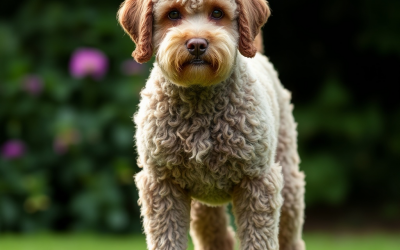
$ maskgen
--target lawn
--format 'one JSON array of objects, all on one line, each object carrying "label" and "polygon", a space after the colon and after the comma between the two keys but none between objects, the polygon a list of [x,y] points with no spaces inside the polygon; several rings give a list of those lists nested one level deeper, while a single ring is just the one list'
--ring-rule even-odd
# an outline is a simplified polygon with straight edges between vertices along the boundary
[{"label": "lawn", "polygon": [[[146,250],[145,241],[143,236],[122,237],[117,237],[97,235],[63,235],[42,234],[38,235],[16,236],[18,235],[0,235],[0,250]],[[366,250],[396,250],[400,249],[400,237],[397,235],[372,234],[366,235],[331,235],[327,233],[321,234],[315,234],[309,233],[305,235],[305,239],[307,246],[307,250],[355,250],[359,249]],[[192,246],[188,249],[193,250]]]}]

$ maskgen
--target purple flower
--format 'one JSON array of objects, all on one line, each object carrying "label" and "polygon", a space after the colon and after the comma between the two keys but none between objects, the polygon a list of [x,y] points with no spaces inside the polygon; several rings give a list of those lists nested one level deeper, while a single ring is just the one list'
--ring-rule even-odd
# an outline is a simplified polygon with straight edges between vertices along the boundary
[{"label": "purple flower", "polygon": [[145,67],[141,64],[137,63],[136,61],[132,59],[127,59],[129,60],[125,60],[121,65],[121,69],[122,73],[129,76],[131,75],[135,75],[140,74],[144,71]]},{"label": "purple flower", "polygon": [[108,69],[108,60],[105,54],[97,49],[89,48],[82,48],[78,49],[72,54],[70,62],[70,72],[73,77],[78,78],[82,78],[86,76],[90,76],[95,79],[98,80],[102,79],[106,73]]},{"label": "purple flower", "polygon": [[43,87],[43,82],[41,78],[37,76],[33,75],[29,75],[25,77],[23,81],[23,89],[29,93],[35,96],[39,95],[42,91]]},{"label": "purple flower", "polygon": [[21,141],[17,140],[11,140],[3,144],[2,149],[2,156],[7,159],[13,159],[22,157],[25,152],[25,147],[23,143]]}]

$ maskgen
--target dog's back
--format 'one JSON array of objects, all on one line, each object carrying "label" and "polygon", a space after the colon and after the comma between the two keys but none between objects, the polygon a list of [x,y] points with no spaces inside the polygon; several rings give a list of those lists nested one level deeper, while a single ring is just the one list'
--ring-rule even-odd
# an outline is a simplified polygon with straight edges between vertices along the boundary
[{"label": "dog's back", "polygon": [[[279,241],[280,249],[305,249],[305,242],[301,239],[302,231],[302,226],[304,222],[304,207],[305,177],[303,172],[299,171],[299,166],[300,160],[297,148],[297,124],[294,119],[293,114],[293,104],[291,104],[291,94],[281,83],[277,73],[273,66],[265,56],[258,54],[255,58],[260,57],[261,66],[265,71],[272,81],[279,108],[279,114],[278,145],[276,151],[275,161],[281,165],[284,179],[284,186],[281,192],[284,200],[281,211],[279,230]],[[255,43],[259,52],[263,53],[262,39],[260,35],[259,39],[256,39]]]},{"label": "dog's back", "polygon": [[276,104],[270,104],[275,118],[275,124],[278,134],[278,141],[276,151],[275,161],[281,165],[284,179],[284,186],[281,192],[284,200],[281,210],[279,233],[279,239],[280,249],[305,249],[305,243],[301,240],[302,230],[302,226],[304,222],[304,199],[305,185],[303,172],[299,171],[299,167],[300,159],[297,150],[297,124],[294,119],[293,114],[293,106],[291,103],[291,94],[280,82],[277,71],[274,69],[273,65],[266,56],[262,55],[263,49],[262,36],[258,35],[254,43],[259,53],[252,59],[244,58],[249,65],[249,69],[262,86],[260,92],[268,96],[272,99],[276,98]]}]

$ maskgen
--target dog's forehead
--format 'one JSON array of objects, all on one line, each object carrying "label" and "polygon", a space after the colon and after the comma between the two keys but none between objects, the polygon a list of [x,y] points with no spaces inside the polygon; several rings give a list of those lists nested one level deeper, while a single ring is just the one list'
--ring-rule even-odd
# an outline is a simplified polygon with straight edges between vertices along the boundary
[{"label": "dog's forehead", "polygon": [[172,4],[175,3],[182,5],[189,9],[189,10],[197,12],[197,11],[201,11],[205,5],[210,4],[214,2],[226,2],[231,4],[234,6],[236,6],[236,1],[234,0],[153,0],[153,1],[155,4],[160,3],[164,3],[168,2]]}]

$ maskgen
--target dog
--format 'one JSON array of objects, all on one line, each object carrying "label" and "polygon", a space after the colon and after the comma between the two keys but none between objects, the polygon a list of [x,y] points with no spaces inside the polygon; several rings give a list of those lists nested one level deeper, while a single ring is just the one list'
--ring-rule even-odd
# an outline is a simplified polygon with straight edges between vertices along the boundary
[{"label": "dog", "polygon": [[233,250],[235,241],[226,212],[226,204],[231,202],[241,249],[246,250],[305,250],[305,245],[302,239],[302,231],[304,207],[304,175],[299,170],[296,124],[292,115],[291,94],[281,85],[276,72],[266,56],[261,54],[262,49],[260,31],[270,15],[268,3],[264,0],[125,0],[118,11],[118,21],[137,46],[132,55],[137,62],[145,63],[155,55],[155,63],[145,87],[141,92],[141,99],[138,110],[134,117],[139,167],[143,168],[134,178],[139,191],[139,201],[148,250],[187,250],[189,229],[196,250]]}]

